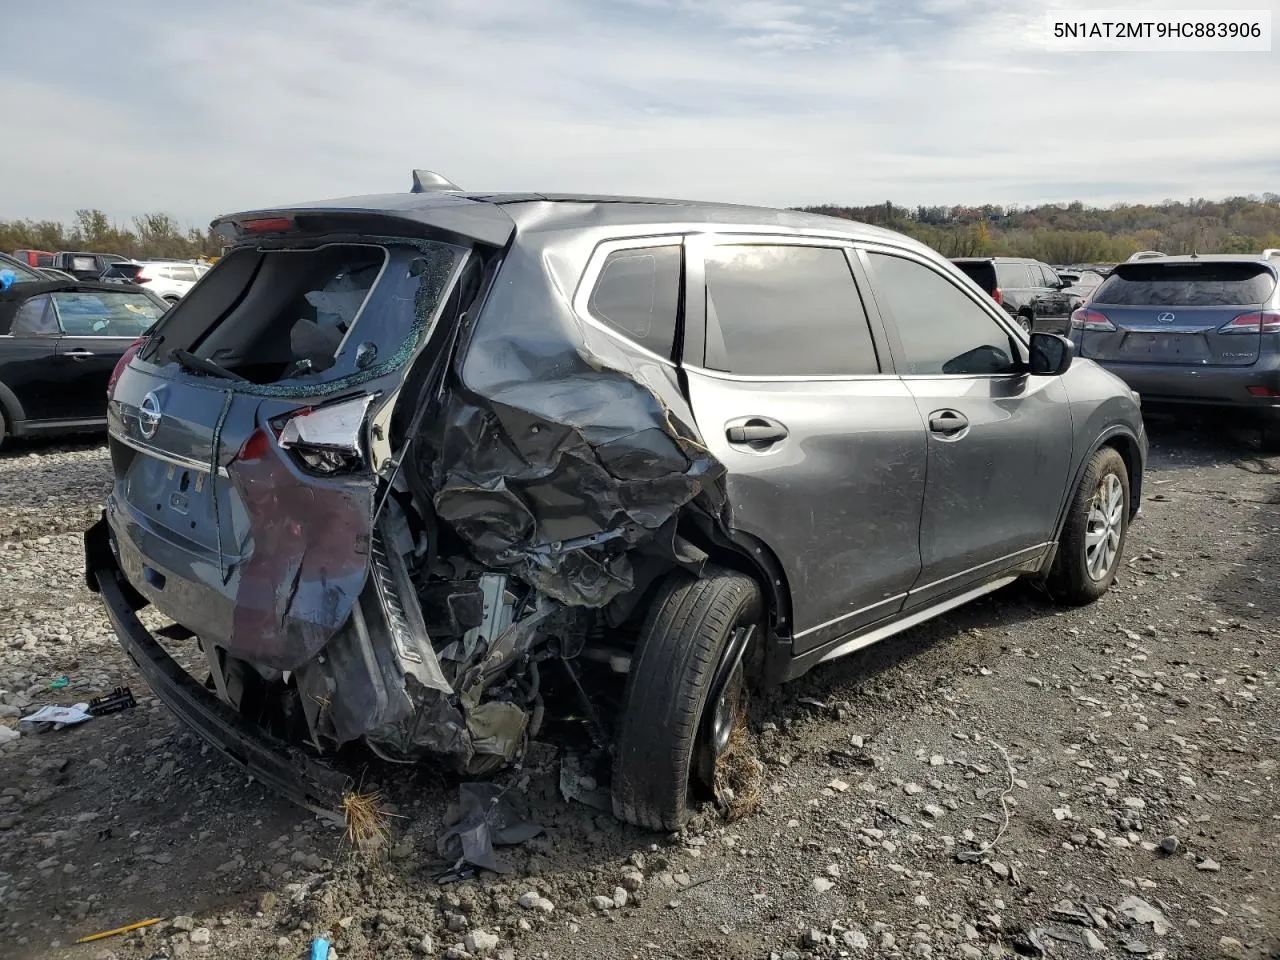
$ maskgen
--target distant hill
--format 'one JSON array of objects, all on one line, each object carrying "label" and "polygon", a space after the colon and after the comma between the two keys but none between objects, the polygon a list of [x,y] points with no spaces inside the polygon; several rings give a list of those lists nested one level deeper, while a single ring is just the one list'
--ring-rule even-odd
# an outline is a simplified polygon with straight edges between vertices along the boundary
[{"label": "distant hill", "polygon": [[1117,262],[1140,250],[1155,249],[1169,254],[1259,252],[1267,247],[1280,248],[1280,193],[1267,193],[1216,201],[1196,199],[1183,202],[1168,200],[1159,204],[1116,204],[1106,208],[1087,206],[1081,203],[1047,204],[1033,207],[963,206],[900,207],[891,203],[854,207],[833,204],[799,208],[805,211],[850,219],[895,229],[918,239],[948,257],[994,255],[1034,257],[1050,263]]}]

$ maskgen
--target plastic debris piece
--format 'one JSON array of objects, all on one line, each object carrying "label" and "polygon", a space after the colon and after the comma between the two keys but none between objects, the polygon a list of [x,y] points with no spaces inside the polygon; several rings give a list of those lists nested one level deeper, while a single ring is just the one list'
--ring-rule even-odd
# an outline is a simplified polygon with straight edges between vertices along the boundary
[{"label": "plastic debris piece", "polygon": [[157,924],[162,922],[163,918],[150,918],[120,927],[79,938],[75,943],[80,944],[96,941]]},{"label": "plastic debris piece", "polygon": [[52,724],[54,730],[61,729],[66,726],[78,724],[91,719],[92,715],[88,711],[88,703],[79,703],[72,706],[46,706],[32,714],[22,718],[21,724],[36,724],[45,723]]},{"label": "plastic debris piece", "polygon": [[576,801],[592,808],[612,814],[612,801],[609,791],[601,789],[594,777],[589,776],[583,758],[577,754],[566,752],[561,761],[560,790],[565,801]]},{"label": "plastic debris piece", "polygon": [[491,783],[463,783],[459,785],[459,820],[437,838],[437,851],[441,857],[455,862],[454,872],[461,871],[465,863],[503,875],[513,868],[495,854],[494,847],[516,845],[526,842],[543,831],[542,825],[526,820],[517,809],[514,798],[510,797],[507,790]]},{"label": "plastic debris piece", "polygon": [[136,707],[136,700],[128,687],[121,686],[115,688],[112,693],[94,699],[89,702],[88,711],[92,716],[101,716]]},{"label": "plastic debris piece", "polygon": [[70,682],[68,678],[64,676],[55,679],[50,683],[48,689],[53,690],[58,690],[69,686]]},{"label": "plastic debris piece", "polygon": [[312,941],[309,956],[309,960],[328,960],[330,951],[330,945],[328,940],[322,937],[317,937]]}]

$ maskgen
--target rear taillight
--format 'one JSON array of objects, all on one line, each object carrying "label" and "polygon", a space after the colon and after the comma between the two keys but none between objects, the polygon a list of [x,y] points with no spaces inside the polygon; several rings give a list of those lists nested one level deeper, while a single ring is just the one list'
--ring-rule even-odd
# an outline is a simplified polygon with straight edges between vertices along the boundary
[{"label": "rear taillight", "polygon": [[239,222],[238,226],[241,233],[252,235],[287,232],[294,228],[294,222],[292,218],[286,217],[273,217],[248,220]]},{"label": "rear taillight", "polygon": [[1270,387],[1258,385],[1252,385],[1247,387],[1247,392],[1252,396],[1262,398],[1280,398],[1280,390]]},{"label": "rear taillight", "polygon": [[271,420],[270,425],[280,447],[289,451],[300,466],[314,473],[328,475],[350,472],[365,466],[362,440],[366,410],[374,398],[367,394],[353,398],[316,407],[304,407]]},{"label": "rear taillight", "polygon": [[141,285],[150,282],[150,278],[140,275],[138,275],[133,278],[133,283]]},{"label": "rear taillight", "polygon": [[1226,334],[1252,334],[1280,332],[1280,312],[1270,311],[1256,311],[1238,315],[1226,324],[1219,328],[1218,332]]},{"label": "rear taillight", "polygon": [[1071,328],[1076,329],[1085,329],[1101,331],[1113,331],[1117,329],[1106,315],[1096,310],[1080,307],[1071,314]]},{"label": "rear taillight", "polygon": [[109,400],[112,396],[114,388],[123,371],[147,340],[145,336],[137,339],[126,349],[117,362],[109,378],[106,391]]},{"label": "rear taillight", "polygon": [[1003,304],[1003,294],[1001,289],[997,287],[992,292],[992,296],[994,300],[997,304]]}]

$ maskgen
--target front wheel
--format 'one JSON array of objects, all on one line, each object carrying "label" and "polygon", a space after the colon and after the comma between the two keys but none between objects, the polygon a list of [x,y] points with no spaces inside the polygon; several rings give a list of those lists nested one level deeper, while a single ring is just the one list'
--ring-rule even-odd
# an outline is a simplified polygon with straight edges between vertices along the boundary
[{"label": "front wheel", "polygon": [[1127,468],[1123,458],[1115,448],[1104,447],[1094,454],[1073,497],[1049,580],[1050,591],[1062,602],[1078,605],[1091,603],[1103,595],[1114,581],[1128,533],[1130,487]]},{"label": "front wheel", "polygon": [[742,722],[739,704],[747,659],[745,647],[761,619],[762,605],[758,585],[747,576],[726,571],[709,571],[700,579],[673,573],[661,584],[641,631],[629,674],[613,764],[612,798],[615,815],[625,821],[655,830],[678,830],[690,814],[690,793],[714,775],[716,759],[728,748],[736,724]]}]

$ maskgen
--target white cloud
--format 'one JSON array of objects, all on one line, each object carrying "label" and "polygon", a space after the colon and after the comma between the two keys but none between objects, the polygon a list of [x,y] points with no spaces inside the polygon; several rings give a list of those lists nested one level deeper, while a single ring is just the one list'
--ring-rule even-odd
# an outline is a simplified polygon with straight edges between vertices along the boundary
[{"label": "white cloud", "polygon": [[[411,167],[434,168],[468,188],[653,194],[779,205],[825,202],[1025,202],[1076,199],[1098,202],[1272,190],[1280,171],[1280,131],[1266,113],[1261,92],[1273,85],[1277,54],[1048,54],[1039,40],[1043,14],[1007,0],[815,3],[762,0],[634,0],[606,5],[583,0],[320,3],[239,1],[205,7],[197,21],[145,3],[117,6],[87,27],[103,47],[140,52],[102,65],[74,47],[40,44],[40,58],[0,60],[0,80],[15,103],[40,105],[7,121],[21,147],[0,149],[0,183],[22,185],[0,193],[0,216],[68,217],[77,206],[100,206],[116,217],[160,209],[199,223],[220,212],[321,197],[406,189]],[[49,14],[26,10],[32,30],[51,29]]]}]

